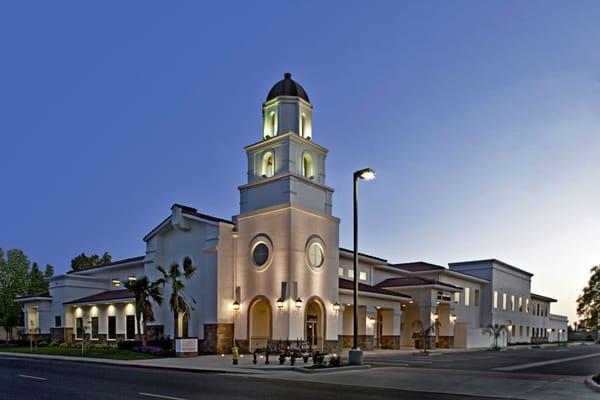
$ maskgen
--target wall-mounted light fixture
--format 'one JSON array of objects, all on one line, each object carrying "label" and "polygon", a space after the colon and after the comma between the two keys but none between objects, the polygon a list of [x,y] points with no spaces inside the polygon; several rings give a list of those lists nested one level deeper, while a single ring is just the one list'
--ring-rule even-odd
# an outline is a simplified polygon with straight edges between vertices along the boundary
[{"label": "wall-mounted light fixture", "polygon": [[337,312],[338,311],[340,310],[340,306],[339,302],[336,301],[333,305],[333,310]]},{"label": "wall-mounted light fixture", "polygon": [[299,296],[295,301],[295,307],[298,309],[302,307],[302,300]]},{"label": "wall-mounted light fixture", "polygon": [[457,317],[457,316],[454,312],[450,317],[451,321],[454,322],[456,321]]},{"label": "wall-mounted light fixture", "polygon": [[237,312],[238,311],[240,310],[240,305],[239,301],[235,300],[237,301],[234,301],[232,306],[233,310]]},{"label": "wall-mounted light fixture", "polygon": [[278,298],[276,302],[277,308],[281,310],[284,306],[284,302],[283,298]]},{"label": "wall-mounted light fixture", "polygon": [[435,313],[432,315],[434,320],[438,320],[439,316],[437,313]]}]

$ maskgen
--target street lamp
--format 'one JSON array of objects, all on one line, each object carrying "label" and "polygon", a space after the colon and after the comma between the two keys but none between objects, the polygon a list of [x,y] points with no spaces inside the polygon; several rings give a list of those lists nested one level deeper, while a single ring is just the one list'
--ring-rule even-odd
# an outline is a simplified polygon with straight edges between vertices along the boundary
[{"label": "street lamp", "polygon": [[364,168],[353,173],[353,198],[354,202],[353,213],[353,238],[354,246],[353,269],[354,275],[353,298],[353,346],[349,353],[349,364],[354,365],[359,365],[363,363],[362,352],[358,345],[358,268],[358,180],[371,180],[375,178],[375,171],[370,168]]}]

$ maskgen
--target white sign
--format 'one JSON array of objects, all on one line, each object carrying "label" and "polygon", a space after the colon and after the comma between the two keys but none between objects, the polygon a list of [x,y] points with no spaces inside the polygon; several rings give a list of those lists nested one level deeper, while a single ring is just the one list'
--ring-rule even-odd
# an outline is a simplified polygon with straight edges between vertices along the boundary
[{"label": "white sign", "polygon": [[176,339],[176,352],[179,353],[197,353],[198,351],[198,342],[197,338],[187,338],[183,339]]}]

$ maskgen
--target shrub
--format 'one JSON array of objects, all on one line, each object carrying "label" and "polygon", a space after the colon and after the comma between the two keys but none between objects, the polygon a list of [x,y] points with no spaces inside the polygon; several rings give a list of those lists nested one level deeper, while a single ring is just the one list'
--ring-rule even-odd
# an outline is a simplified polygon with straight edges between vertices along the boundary
[{"label": "shrub", "polygon": [[133,348],[141,345],[141,343],[137,341],[124,341],[122,340],[117,342],[117,348],[120,350],[129,350],[133,349]]},{"label": "shrub", "polygon": [[157,346],[148,346],[150,345],[144,346],[140,345],[132,348],[131,350],[135,352],[150,354],[158,356],[166,356],[170,354],[170,351],[169,351]]},{"label": "shrub", "polygon": [[55,347],[59,346],[60,342],[56,340],[52,341],[51,341],[49,345],[51,347]]},{"label": "shrub", "polygon": [[42,341],[37,342],[37,346],[40,347],[44,347],[48,346],[48,343],[46,341],[42,340]]},{"label": "shrub", "polygon": [[331,356],[329,360],[329,366],[332,367],[340,367],[341,363],[341,358],[339,355],[335,355],[335,354]]},{"label": "shrub", "polygon": [[61,343],[57,346],[60,348],[68,348],[69,346],[68,344],[63,342],[64,343]]},{"label": "shrub", "polygon": [[163,336],[156,340],[148,341],[147,345],[152,346],[159,347],[166,350],[171,350],[173,346],[172,341],[170,339]]}]

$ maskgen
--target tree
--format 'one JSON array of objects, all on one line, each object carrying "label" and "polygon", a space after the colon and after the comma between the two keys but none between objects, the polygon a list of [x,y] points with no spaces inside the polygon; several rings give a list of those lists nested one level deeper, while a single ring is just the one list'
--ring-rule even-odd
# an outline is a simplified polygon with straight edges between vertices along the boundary
[{"label": "tree", "polygon": [[108,252],[104,252],[101,258],[98,254],[95,254],[88,256],[83,252],[71,260],[71,270],[75,272],[80,271],[91,268],[110,264],[112,260],[111,256]]},{"label": "tree", "polygon": [[[196,267],[192,266],[191,258],[186,257],[183,264],[183,274],[178,263],[173,263],[167,273],[161,266],[156,267],[163,276],[161,283],[163,287],[170,284],[171,288],[171,293],[169,301],[170,308],[173,313],[174,321],[174,336],[176,339],[179,335],[178,328],[178,318],[180,314],[185,318],[189,315],[189,311],[194,309],[188,304],[188,302],[185,297],[185,285],[181,277],[187,280],[191,278],[196,271]],[[191,300],[195,305],[196,302],[192,297]]]},{"label": "tree", "polygon": [[45,278],[49,278],[53,276],[54,274],[54,268],[52,265],[48,264],[47,263],[44,272],[44,276]]},{"label": "tree", "polygon": [[29,273],[29,261],[26,255],[20,250],[16,249],[12,249],[7,252],[5,260],[3,251],[0,248],[0,323],[5,329],[10,336],[13,328],[19,323],[22,308],[20,304],[14,302],[15,297],[27,294],[29,286],[28,271]]},{"label": "tree", "polygon": [[484,333],[489,334],[487,335],[493,336],[494,343],[492,349],[497,350],[501,347],[498,345],[498,341],[503,332],[508,332],[508,330],[507,326],[503,325],[489,325],[485,328],[484,329]]},{"label": "tree", "polygon": [[577,300],[577,313],[580,318],[579,327],[582,327],[596,331],[600,329],[600,265],[596,265],[590,269],[591,276],[590,277],[588,283]]},{"label": "tree", "polygon": [[152,305],[152,301],[156,302],[159,306],[162,304],[163,298],[160,288],[165,285],[163,277],[155,282],[151,282],[145,275],[139,279],[131,281],[124,282],[124,286],[134,294],[135,298],[136,315],[138,332],[140,332],[140,320],[142,320],[142,342],[145,347],[147,343],[147,322],[151,322],[155,321]]},{"label": "tree", "polygon": [[436,319],[433,324],[427,326],[419,320],[413,321],[412,327],[418,330],[417,335],[418,339],[421,340],[423,352],[426,353],[428,352],[430,336],[435,333],[435,330],[441,327],[441,323]]},{"label": "tree", "polygon": [[42,292],[48,290],[48,284],[45,280],[44,275],[39,268],[38,263],[34,262],[29,273],[29,284],[28,293],[32,294],[33,293]]}]

